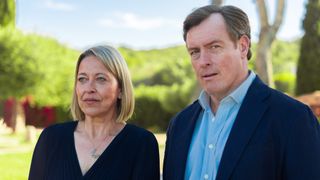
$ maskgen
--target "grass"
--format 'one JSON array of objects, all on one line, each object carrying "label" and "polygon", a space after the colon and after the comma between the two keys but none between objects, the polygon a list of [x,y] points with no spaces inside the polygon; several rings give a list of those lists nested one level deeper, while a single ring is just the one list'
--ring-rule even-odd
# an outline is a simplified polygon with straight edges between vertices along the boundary
[{"label": "grass", "polygon": [[[1,171],[0,176],[0,180],[26,180],[28,176],[32,155],[33,150],[35,143],[29,143],[25,142],[25,134],[23,133],[13,135],[9,133],[4,133],[0,131],[0,169]],[[162,170],[162,168],[165,140],[165,134],[155,134],[159,144],[160,158],[160,166]],[[40,131],[37,134],[39,135]]]},{"label": "grass", "polygon": [[160,167],[162,173],[163,162],[164,154],[165,145],[166,135],[165,133],[157,133],[159,134],[155,134],[157,140],[159,144],[160,161]]},{"label": "grass", "polygon": [[23,180],[27,179],[28,174],[32,155],[32,151],[28,151],[30,152],[24,152],[5,154],[0,155],[0,170],[1,168],[0,179],[3,180]]},{"label": "grass", "polygon": [[34,143],[29,143],[25,141],[25,134],[23,133],[12,134],[10,131],[5,131],[2,129],[0,129],[0,170],[1,168],[0,179],[3,180],[23,180],[27,179],[31,161],[33,148],[34,148]]}]

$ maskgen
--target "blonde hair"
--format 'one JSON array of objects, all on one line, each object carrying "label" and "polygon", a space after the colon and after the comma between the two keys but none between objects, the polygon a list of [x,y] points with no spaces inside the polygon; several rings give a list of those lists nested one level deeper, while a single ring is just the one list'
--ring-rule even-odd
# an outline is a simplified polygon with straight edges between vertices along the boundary
[{"label": "blonde hair", "polygon": [[85,114],[81,109],[79,105],[77,96],[76,92],[77,74],[78,74],[79,66],[82,60],[86,57],[91,56],[95,56],[100,61],[104,64],[108,71],[112,73],[117,80],[121,91],[121,98],[117,102],[117,115],[116,122],[124,122],[128,120],[132,116],[134,109],[134,100],[133,87],[129,70],[127,65],[124,59],[121,55],[119,51],[113,47],[106,45],[102,46],[96,46],[89,49],[85,51],[79,56],[76,67],[75,74],[75,80],[71,105],[70,107],[73,118],[77,120],[83,121],[85,118]]}]

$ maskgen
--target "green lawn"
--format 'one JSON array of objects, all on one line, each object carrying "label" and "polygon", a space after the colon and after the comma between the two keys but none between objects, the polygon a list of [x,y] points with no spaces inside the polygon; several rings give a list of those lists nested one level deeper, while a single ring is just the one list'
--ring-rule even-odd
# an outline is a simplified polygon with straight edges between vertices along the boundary
[{"label": "green lawn", "polygon": [[1,154],[0,157],[0,170],[1,168],[0,179],[3,180],[26,180],[27,178],[30,165],[31,158],[32,156],[32,152],[30,151],[31,152],[15,153]]},{"label": "green lawn", "polygon": [[[24,134],[13,135],[0,133],[0,169],[1,171],[0,176],[0,180],[26,180],[28,176],[34,143],[26,143],[24,140]],[[163,156],[164,152],[165,134],[155,134],[156,137],[159,143],[160,158],[161,168],[162,169]],[[36,133],[39,134],[40,132]]]},{"label": "green lawn", "polygon": [[1,168],[0,179],[3,180],[27,180],[30,165],[34,143],[27,143],[25,140],[25,133],[11,134],[10,132],[6,132],[2,130],[0,133],[0,170]]}]

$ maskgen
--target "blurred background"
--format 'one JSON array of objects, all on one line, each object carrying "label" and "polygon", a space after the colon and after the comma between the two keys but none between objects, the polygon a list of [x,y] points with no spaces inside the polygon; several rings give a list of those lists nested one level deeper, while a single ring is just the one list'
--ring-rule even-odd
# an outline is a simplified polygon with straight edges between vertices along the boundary
[{"label": "blurred background", "polygon": [[130,122],[148,129],[154,132],[159,140],[161,155],[162,157],[165,138],[164,133],[171,118],[178,112],[197,98],[201,89],[196,82],[187,52],[182,37],[182,24],[186,16],[195,8],[210,4],[235,5],[242,9],[248,14],[252,30],[252,45],[253,57],[249,62],[250,67],[269,85],[309,105],[318,118],[320,117],[320,0],[297,0],[293,1],[283,0],[245,0],[241,1],[233,0],[177,0],[173,1],[167,0],[158,1],[144,0],[28,0],[0,0],[0,170],[0,179],[27,179],[28,172],[33,148],[39,134],[43,128],[55,123],[73,120],[70,115],[69,108],[74,80],[75,64],[80,52],[91,46],[99,44],[109,44],[118,48],[126,60],[130,69],[135,90],[136,105],[134,114]]}]

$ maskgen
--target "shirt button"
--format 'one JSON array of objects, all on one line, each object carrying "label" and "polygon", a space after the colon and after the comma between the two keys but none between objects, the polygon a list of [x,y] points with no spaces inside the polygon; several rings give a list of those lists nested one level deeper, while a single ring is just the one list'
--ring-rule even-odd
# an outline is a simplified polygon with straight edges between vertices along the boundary
[{"label": "shirt button", "polygon": [[204,176],[204,179],[208,179],[209,177],[208,173],[207,175],[206,173]]},{"label": "shirt button", "polygon": [[213,149],[213,144],[210,144],[208,145],[209,149]]}]

